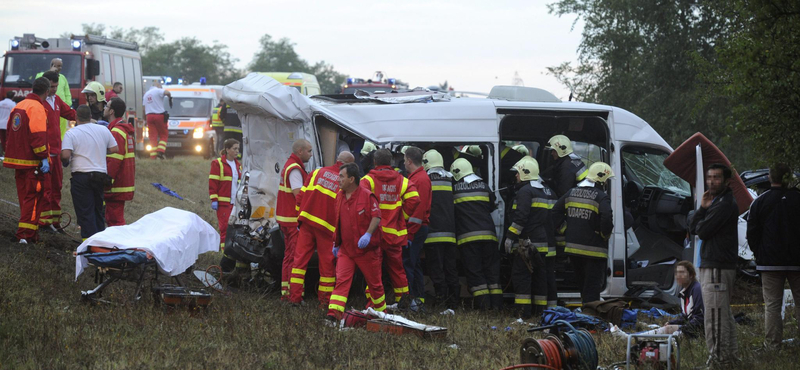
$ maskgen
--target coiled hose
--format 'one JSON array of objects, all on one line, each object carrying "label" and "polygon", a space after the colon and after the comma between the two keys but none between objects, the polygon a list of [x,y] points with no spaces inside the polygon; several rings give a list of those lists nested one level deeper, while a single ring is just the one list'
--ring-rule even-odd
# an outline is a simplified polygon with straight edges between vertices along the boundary
[{"label": "coiled hose", "polygon": [[551,334],[542,339],[529,338],[523,341],[521,351],[521,362],[526,363],[506,369],[533,368],[583,370],[596,370],[598,365],[598,355],[595,342],[590,333],[584,329],[576,329],[568,322],[559,319],[554,325],[565,325],[569,329],[564,331],[558,336]]}]

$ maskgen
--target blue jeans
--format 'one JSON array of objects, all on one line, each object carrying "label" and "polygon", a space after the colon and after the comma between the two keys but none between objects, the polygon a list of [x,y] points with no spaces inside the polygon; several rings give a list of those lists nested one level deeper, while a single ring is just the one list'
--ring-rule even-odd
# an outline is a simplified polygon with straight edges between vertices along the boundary
[{"label": "blue jeans", "polygon": [[424,242],[427,237],[428,231],[428,225],[422,225],[415,235],[411,246],[403,249],[403,263],[407,278],[411,297],[416,298],[424,298],[424,280],[420,257],[423,248]]}]

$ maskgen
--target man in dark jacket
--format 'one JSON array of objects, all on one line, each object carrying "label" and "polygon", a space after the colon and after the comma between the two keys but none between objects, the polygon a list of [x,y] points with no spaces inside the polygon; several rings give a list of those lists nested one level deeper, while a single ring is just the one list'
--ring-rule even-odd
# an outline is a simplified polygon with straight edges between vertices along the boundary
[{"label": "man in dark jacket", "polygon": [[721,164],[711,164],[706,173],[706,190],[702,196],[701,207],[690,218],[690,230],[702,240],[700,247],[700,279],[706,312],[704,320],[706,340],[710,355],[707,364],[711,366],[723,366],[733,361],[738,361],[737,355],[738,351],[735,323],[730,307],[730,301],[735,279],[738,255],[738,206],[729,185],[732,172],[730,168]]},{"label": "man in dark jacket", "polygon": [[[761,275],[763,295],[765,304],[765,344],[774,347],[780,346],[782,339],[783,325],[781,313],[784,285],[787,279],[794,297],[800,296],[800,226],[800,191],[796,188],[789,189],[788,185],[792,174],[789,167],[784,164],[775,164],[769,171],[771,188],[756,199],[751,205],[748,219],[747,232],[748,243],[756,258],[757,268]],[[795,305],[795,317],[800,319],[800,305]]]}]

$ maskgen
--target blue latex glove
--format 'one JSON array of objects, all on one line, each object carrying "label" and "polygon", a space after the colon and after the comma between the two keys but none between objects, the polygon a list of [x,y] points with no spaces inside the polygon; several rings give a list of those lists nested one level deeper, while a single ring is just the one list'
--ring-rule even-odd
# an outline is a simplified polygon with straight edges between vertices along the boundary
[{"label": "blue latex glove", "polygon": [[110,123],[104,120],[99,120],[98,119],[97,124],[104,126],[106,126],[106,128],[109,124]]},{"label": "blue latex glove", "polygon": [[47,158],[41,160],[41,169],[42,173],[48,173],[50,170],[50,166],[49,162]]},{"label": "blue latex glove", "polygon": [[334,245],[332,249],[332,253],[334,257],[334,258],[338,258],[339,247],[335,246]]},{"label": "blue latex glove", "polygon": [[218,201],[212,201],[211,206],[212,210],[218,210]]},{"label": "blue latex glove", "polygon": [[367,247],[370,241],[372,235],[368,232],[361,236],[361,237],[358,242],[358,247],[359,249],[363,249]]}]

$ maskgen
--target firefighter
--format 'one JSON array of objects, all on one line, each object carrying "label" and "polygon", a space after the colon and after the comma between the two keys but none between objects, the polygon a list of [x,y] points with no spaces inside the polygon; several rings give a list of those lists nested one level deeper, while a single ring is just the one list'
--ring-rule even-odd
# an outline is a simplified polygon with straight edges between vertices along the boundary
[{"label": "firefighter", "polygon": [[407,147],[404,153],[404,169],[409,172],[408,180],[416,186],[420,201],[413,214],[408,215],[407,221],[408,233],[408,246],[403,252],[403,262],[410,289],[412,311],[421,311],[425,300],[424,293],[425,288],[420,256],[428,233],[431,205],[431,182],[423,166],[423,151],[416,147]]},{"label": "firefighter", "polygon": [[574,187],[587,176],[587,169],[580,157],[573,153],[573,149],[570,139],[564,135],[555,135],[549,139],[548,144],[551,151],[551,155],[554,162],[547,172],[550,184],[558,197],[562,197],[568,191]]},{"label": "firefighter", "polygon": [[378,228],[381,218],[381,212],[376,196],[360,185],[359,169],[355,163],[341,165],[339,176],[339,189],[335,209],[335,219],[336,233],[332,254],[337,258],[335,287],[330,299],[327,318],[333,320],[340,320],[345,309],[356,266],[360,270],[372,292],[370,303],[374,310],[381,312],[385,310],[386,305],[383,284],[381,278],[381,252],[378,248],[381,240],[381,233]]},{"label": "firefighter", "polygon": [[453,175],[445,170],[441,154],[435,150],[430,150],[423,154],[423,167],[427,172],[431,185],[431,201],[429,227],[424,248],[429,275],[433,283],[435,291],[437,304],[445,303],[451,308],[455,308],[461,289],[458,277],[456,240],[453,195]]},{"label": "firefighter", "polygon": [[221,108],[225,105],[224,100],[220,100],[218,105],[212,109],[212,117],[211,126],[214,131],[216,135],[215,144],[215,151],[219,152],[223,149],[224,135],[224,125],[220,115]]},{"label": "firefighter", "polygon": [[554,230],[550,211],[557,200],[554,193],[540,180],[538,163],[533,157],[525,156],[515,166],[518,183],[510,217],[512,223],[508,229],[507,237],[504,244],[506,253],[512,256],[512,281],[515,291],[515,305],[522,318],[526,320],[532,317],[532,305],[534,309],[533,314],[540,316],[546,306],[552,307],[556,306],[557,294],[555,283],[555,245]]},{"label": "firefighter", "polygon": [[292,153],[284,165],[280,175],[276,209],[276,219],[282,232],[285,246],[281,278],[281,290],[282,300],[289,300],[290,281],[289,280],[298,233],[298,226],[297,219],[299,212],[296,197],[300,192],[307,176],[304,165],[311,157],[311,145],[306,139],[299,139],[292,144]]},{"label": "firefighter", "polygon": [[47,78],[42,77],[34,80],[31,93],[11,111],[7,129],[6,151],[2,166],[15,169],[15,176],[18,199],[20,207],[20,218],[14,240],[22,244],[38,241],[39,237],[37,233],[40,213],[38,208],[42,198],[42,184],[45,173],[49,172],[51,166],[47,144],[47,114],[43,105],[51,85]]},{"label": "firefighter", "polygon": [[612,211],[608,194],[603,189],[603,184],[615,174],[607,163],[597,162],[590,166],[585,179],[561,197],[552,209],[554,225],[558,228],[565,228],[565,253],[569,256],[580,290],[582,302],[586,303],[600,300],[600,294],[605,276],[608,263],[608,241],[613,228]]},{"label": "firefighter", "polygon": [[299,304],[303,299],[304,285],[307,266],[315,250],[317,250],[319,275],[318,298],[320,306],[327,307],[334,288],[336,273],[333,255],[330,248],[333,244],[335,229],[335,210],[337,193],[339,189],[339,170],[342,164],[354,162],[354,157],[350,152],[344,151],[339,154],[336,164],[315,170],[309,176],[301,190],[296,196],[299,207],[298,222],[298,234],[294,252],[290,278],[290,292],[289,301],[294,304]]},{"label": "firefighter", "polygon": [[361,173],[364,174],[369,173],[374,166],[374,152],[378,149],[373,142],[365,141],[363,146],[360,152],[361,157],[360,166]]},{"label": "firefighter", "polygon": [[169,133],[167,124],[169,115],[164,106],[164,96],[168,97],[170,107],[172,107],[172,97],[170,92],[162,88],[161,81],[154,79],[153,84],[143,97],[143,103],[145,110],[149,144],[151,148],[150,155],[150,159],[165,159],[165,154]]},{"label": "firefighter", "polygon": [[[219,153],[220,157],[211,161],[209,180],[209,194],[212,210],[216,211],[220,236],[220,249],[224,252],[225,241],[228,223],[235,199],[235,197],[242,174],[242,167],[240,163],[236,158],[239,151],[240,143],[232,138],[225,141],[223,150]],[[235,267],[242,268],[246,267],[245,264],[239,263],[224,253],[220,265],[224,272],[230,272]]]},{"label": "firefighter", "polygon": [[[76,112],[58,96],[59,84],[59,73],[52,71],[47,71],[41,75],[50,81],[50,88],[43,105],[48,116],[47,137],[51,163],[59,163],[62,139],[60,123],[60,119],[76,120]],[[43,183],[43,194],[39,226],[55,232],[65,233],[60,227],[61,209],[60,205],[63,176],[63,170],[61,166],[56,165],[51,167],[50,173],[44,175],[46,179]]]},{"label": "firefighter", "polygon": [[[402,249],[408,246],[408,238],[407,223],[403,215],[412,215],[421,201],[415,185],[392,168],[391,164],[393,156],[389,149],[379,149],[374,154],[374,168],[360,180],[360,185],[365,187],[375,194],[379,201],[381,212],[381,258],[386,260],[389,274],[394,291],[395,301],[399,303],[399,308],[405,308],[410,306],[410,299],[402,299],[409,294],[408,283],[402,260]],[[367,292],[368,300],[372,297],[368,285]]]},{"label": "firefighter", "polygon": [[[243,137],[241,121],[236,110],[226,103],[221,108],[219,114],[224,126],[223,131],[225,140],[230,139],[234,139],[241,142]],[[241,158],[241,153],[238,158]]]},{"label": "firefighter", "polygon": [[107,171],[113,182],[111,186],[105,189],[104,197],[106,206],[106,223],[110,226],[125,225],[124,210],[125,202],[132,200],[134,195],[135,167],[134,127],[123,119],[126,109],[126,103],[121,98],[112,98],[106,106],[104,114],[106,119],[110,122],[108,127],[112,134],[119,149],[118,153],[106,155]]},{"label": "firefighter", "polygon": [[[66,104],[71,107],[73,103],[72,97],[67,77],[60,73],[63,67],[63,62],[61,58],[52,58],[50,65],[50,70],[38,73],[35,78],[43,77],[44,73],[51,71],[56,73],[58,77],[58,87],[55,94]],[[68,120],[62,117],[59,121],[60,139],[62,139],[68,127]],[[58,166],[53,166],[52,170]]]},{"label": "firefighter", "polygon": [[91,81],[86,86],[81,92],[86,95],[87,104],[91,111],[91,118],[96,121],[100,121],[103,120],[103,114],[106,104],[104,87],[99,82]]},{"label": "firefighter", "polygon": [[459,158],[454,161],[450,169],[456,182],[453,186],[454,210],[456,225],[456,233],[457,243],[460,248],[466,273],[468,289],[474,298],[474,304],[483,311],[490,308],[498,310],[502,307],[502,291],[499,281],[499,275],[500,257],[496,243],[497,239],[494,222],[490,213],[495,209],[495,196],[486,183],[473,172],[471,164],[465,158]]}]

